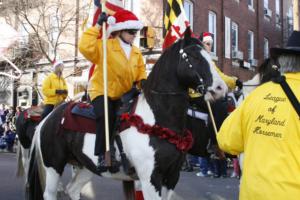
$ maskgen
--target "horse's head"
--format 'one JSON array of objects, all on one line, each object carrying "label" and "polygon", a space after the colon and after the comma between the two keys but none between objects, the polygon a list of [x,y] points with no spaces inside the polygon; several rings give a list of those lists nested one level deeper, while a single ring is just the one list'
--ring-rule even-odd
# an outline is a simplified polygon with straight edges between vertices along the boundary
[{"label": "horse's head", "polygon": [[192,88],[201,93],[205,95],[205,100],[214,100],[224,96],[227,91],[227,86],[217,73],[210,56],[205,50],[202,44],[198,39],[191,37],[191,32],[189,28],[185,32],[184,38],[180,41],[179,60],[179,64],[177,68],[177,71],[180,82],[186,86]]},{"label": "horse's head", "polygon": [[20,113],[16,121],[16,133],[21,143],[24,148],[29,148],[31,144],[31,143],[35,128],[38,123],[37,121],[32,121],[32,120],[28,118],[28,108]]}]

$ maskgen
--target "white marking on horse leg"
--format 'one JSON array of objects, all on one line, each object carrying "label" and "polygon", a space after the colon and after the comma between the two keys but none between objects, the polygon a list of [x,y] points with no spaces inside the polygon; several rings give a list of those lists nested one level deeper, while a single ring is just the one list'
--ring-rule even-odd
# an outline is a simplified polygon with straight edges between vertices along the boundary
[{"label": "white marking on horse leg", "polygon": [[57,190],[58,184],[60,177],[58,173],[51,167],[47,168],[46,169],[46,182],[45,189],[43,197],[44,197],[44,200],[57,200]]},{"label": "white marking on horse leg", "polygon": [[155,187],[150,183],[150,179],[146,180],[140,180],[142,188],[143,195],[145,200],[162,200],[162,197],[160,196],[158,191],[156,191]]},{"label": "white marking on horse leg", "polygon": [[80,198],[80,193],[85,184],[89,182],[91,179],[93,175],[93,173],[85,168],[81,169],[78,168],[75,173],[76,173],[74,177],[72,179],[67,186],[67,193],[72,200],[79,200]]},{"label": "white marking on horse leg", "polygon": [[95,142],[96,136],[95,134],[86,133],[84,137],[83,147],[82,152],[92,160],[95,165],[97,164],[98,157],[94,155]]}]

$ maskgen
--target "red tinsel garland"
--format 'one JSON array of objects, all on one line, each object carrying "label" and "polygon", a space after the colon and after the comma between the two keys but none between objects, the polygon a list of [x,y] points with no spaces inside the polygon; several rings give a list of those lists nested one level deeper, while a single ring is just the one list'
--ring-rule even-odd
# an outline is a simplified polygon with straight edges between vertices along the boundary
[{"label": "red tinsel garland", "polygon": [[160,139],[164,139],[168,140],[172,144],[176,145],[177,149],[181,151],[186,152],[192,147],[193,143],[193,138],[191,132],[188,130],[184,130],[184,136],[181,136],[177,134],[173,131],[167,128],[161,127],[157,125],[153,125],[153,126],[144,123],[142,118],[135,114],[131,114],[125,113],[121,115],[121,127],[128,127],[132,126],[136,127],[139,132],[142,133],[150,135],[159,137]]}]

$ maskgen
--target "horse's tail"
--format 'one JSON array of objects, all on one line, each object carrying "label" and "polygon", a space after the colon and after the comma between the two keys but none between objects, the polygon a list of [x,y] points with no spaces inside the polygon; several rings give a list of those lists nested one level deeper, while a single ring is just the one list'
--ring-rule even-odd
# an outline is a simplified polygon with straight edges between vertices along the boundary
[{"label": "horse's tail", "polygon": [[29,194],[28,192],[29,198],[31,200],[43,200],[43,195],[45,188],[45,182],[46,176],[45,169],[43,163],[40,147],[40,143],[39,139],[40,135],[39,132],[40,128],[37,128],[36,132],[34,136],[32,145],[30,158],[29,163],[28,178]]},{"label": "horse's tail", "polygon": [[24,167],[24,163],[22,161],[23,154],[22,153],[20,142],[18,143],[17,152],[17,166],[16,177],[19,177],[24,176],[24,171],[25,171]]},{"label": "horse's tail", "polygon": [[135,200],[135,190],[134,181],[123,181],[123,189],[125,197],[126,200]]}]

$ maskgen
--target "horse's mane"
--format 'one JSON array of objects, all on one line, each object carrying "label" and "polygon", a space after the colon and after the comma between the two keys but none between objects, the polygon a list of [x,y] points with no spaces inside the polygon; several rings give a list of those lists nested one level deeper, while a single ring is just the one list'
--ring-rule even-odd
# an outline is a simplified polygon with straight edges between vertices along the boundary
[{"label": "horse's mane", "polygon": [[147,79],[147,81],[144,87],[143,86],[143,91],[146,97],[150,95],[151,89],[154,83],[158,81],[159,74],[167,73],[167,72],[170,67],[174,67],[176,65],[173,63],[178,63],[179,58],[180,42],[182,40],[179,40],[168,48],[163,53],[153,67]]}]

